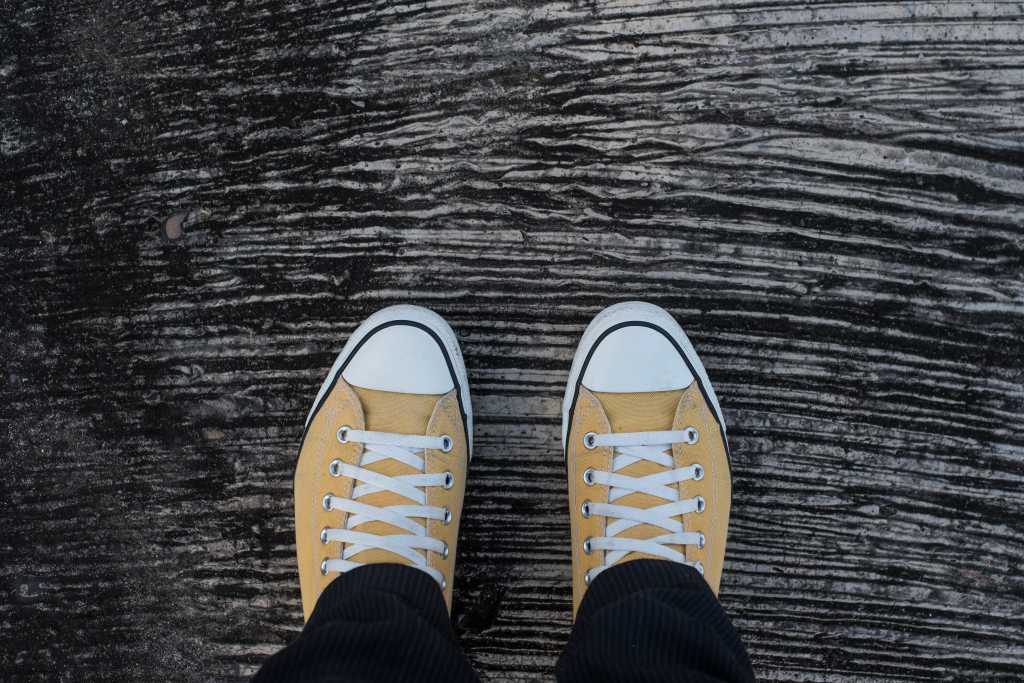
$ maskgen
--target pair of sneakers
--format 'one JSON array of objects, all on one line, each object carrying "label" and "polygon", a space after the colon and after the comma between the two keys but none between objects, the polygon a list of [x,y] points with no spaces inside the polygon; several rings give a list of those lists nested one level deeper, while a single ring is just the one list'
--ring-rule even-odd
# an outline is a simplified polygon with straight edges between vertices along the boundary
[{"label": "pair of sneakers", "polygon": [[[337,575],[371,563],[402,563],[424,571],[438,583],[450,612],[459,526],[473,442],[473,419],[467,375],[455,332],[440,316],[425,308],[403,305],[377,311],[356,329],[332,367],[307,418],[294,479],[296,546],[304,614],[307,621],[322,591]],[[567,469],[572,552],[573,614],[592,580],[609,567],[635,559],[655,558],[693,565],[717,595],[723,566],[731,496],[731,479],[724,421],[707,373],[682,329],[666,311],[649,303],[632,302],[613,305],[598,314],[585,331],[571,366],[562,412],[562,439]]]}]

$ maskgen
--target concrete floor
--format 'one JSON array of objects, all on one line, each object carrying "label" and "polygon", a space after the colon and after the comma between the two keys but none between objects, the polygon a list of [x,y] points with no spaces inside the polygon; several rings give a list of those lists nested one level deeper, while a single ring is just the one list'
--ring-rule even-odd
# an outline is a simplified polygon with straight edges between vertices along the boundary
[{"label": "concrete floor", "polygon": [[589,317],[609,303],[639,297],[667,307],[687,329],[715,382],[732,438],[735,499],[722,598],[765,681],[983,680],[1024,678],[1024,22],[1020,4],[996,2],[401,2],[143,2],[139,0],[31,1],[0,4],[0,358],[4,366],[0,422],[0,669],[3,680],[240,680],[300,631],[301,619],[292,536],[291,475],[304,416],[337,350],[360,319],[387,303],[418,302],[444,313],[462,338],[478,424],[456,583],[454,624],[485,681],[547,679],[570,626],[567,504],[559,436],[559,404],[573,349]]}]

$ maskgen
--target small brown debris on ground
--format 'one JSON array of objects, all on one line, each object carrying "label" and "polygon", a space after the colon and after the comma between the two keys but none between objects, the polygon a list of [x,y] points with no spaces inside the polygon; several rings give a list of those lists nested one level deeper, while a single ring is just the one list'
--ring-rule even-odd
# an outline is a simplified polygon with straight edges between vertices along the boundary
[{"label": "small brown debris on ground", "polygon": [[205,218],[205,213],[199,207],[192,207],[173,213],[163,221],[162,228],[162,237],[167,240],[172,241],[180,241],[185,235],[186,229],[199,223]]}]

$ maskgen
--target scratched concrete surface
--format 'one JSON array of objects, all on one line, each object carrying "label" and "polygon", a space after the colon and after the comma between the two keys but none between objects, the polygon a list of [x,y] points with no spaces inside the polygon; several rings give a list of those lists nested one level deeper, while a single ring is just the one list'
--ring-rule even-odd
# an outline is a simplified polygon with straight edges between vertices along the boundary
[{"label": "scratched concrete surface", "polygon": [[349,331],[373,309],[396,302],[425,303],[447,316],[462,339],[474,395],[478,429],[456,580],[455,627],[485,681],[546,679],[570,629],[569,552],[558,408],[573,349],[587,319],[607,304],[636,297],[659,303],[677,315],[706,361],[729,423],[735,470],[735,499],[722,598],[765,681],[1020,680],[1024,677],[1024,346],[1024,10],[1019,2],[704,0],[195,2],[0,1],[0,360],[4,364],[0,412],[0,669],[3,680],[240,680],[300,631],[301,614],[293,556],[290,480],[303,420],[319,383]]}]

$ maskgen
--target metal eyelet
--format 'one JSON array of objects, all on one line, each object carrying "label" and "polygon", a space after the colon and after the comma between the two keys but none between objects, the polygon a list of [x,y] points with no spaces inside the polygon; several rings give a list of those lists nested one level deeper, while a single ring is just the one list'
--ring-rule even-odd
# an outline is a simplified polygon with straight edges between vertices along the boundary
[{"label": "metal eyelet", "polygon": [[320,567],[321,573],[325,576],[328,572],[327,565],[328,561],[326,558],[322,560]]},{"label": "metal eyelet", "polygon": [[698,549],[703,549],[706,544],[706,540],[705,536],[702,532],[698,532],[699,534],[699,539],[697,545]]},{"label": "metal eyelet", "polygon": [[447,490],[452,488],[454,484],[454,475],[449,471],[444,472],[445,478],[443,488]]},{"label": "metal eyelet", "polygon": [[592,580],[590,572],[588,572],[590,571],[586,572],[584,578],[585,584],[589,586]]},{"label": "metal eyelet", "polygon": [[583,437],[583,443],[586,448],[591,450],[597,447],[596,442],[597,434],[593,432],[587,432]]},{"label": "metal eyelet", "polygon": [[703,467],[698,464],[693,464],[694,471],[693,476],[693,480],[696,481],[703,479],[705,471]]},{"label": "metal eyelet", "polygon": [[699,513],[703,513],[706,507],[705,499],[701,496],[696,496],[696,505],[697,503],[696,511]]},{"label": "metal eyelet", "polygon": [[442,435],[442,446],[441,450],[446,453],[452,451],[454,443],[452,438],[447,435]]},{"label": "metal eyelet", "polygon": [[337,439],[340,443],[344,444],[348,443],[347,435],[350,430],[350,427],[346,425],[339,428],[336,433]]},{"label": "metal eyelet", "polygon": [[443,550],[440,554],[442,559],[447,559],[449,555],[449,547],[447,543],[443,542],[444,543]]},{"label": "metal eyelet", "polygon": [[590,510],[591,503],[589,500],[582,502],[581,509],[581,514],[583,518],[591,518],[591,508]]},{"label": "metal eyelet", "polygon": [[587,537],[584,541],[582,545],[583,551],[585,554],[590,555],[592,551],[591,539]]},{"label": "metal eyelet", "polygon": [[340,459],[334,459],[329,464],[329,472],[332,476],[337,477],[341,476],[341,472],[343,463]]},{"label": "metal eyelet", "polygon": [[328,528],[325,527],[321,530],[320,535],[320,539],[322,544],[328,543]]},{"label": "metal eyelet", "polygon": [[452,520],[452,514],[449,508],[445,507],[444,510],[443,525],[449,525]]},{"label": "metal eyelet", "polygon": [[689,445],[695,445],[699,440],[699,432],[693,427],[689,427],[685,429],[687,441],[685,442]]},{"label": "metal eyelet", "polygon": [[590,486],[594,485],[594,472],[592,468],[587,468],[583,473],[583,479],[584,483]]},{"label": "metal eyelet", "polygon": [[704,568],[703,564],[699,561],[696,561],[693,566],[701,575],[702,577],[704,574]]},{"label": "metal eyelet", "polygon": [[329,511],[332,509],[331,503],[331,499],[334,497],[334,493],[327,493],[322,500],[322,505],[324,510]]},{"label": "metal eyelet", "polygon": [[441,585],[441,590],[443,591],[446,589],[447,585],[446,579],[442,576]]}]

